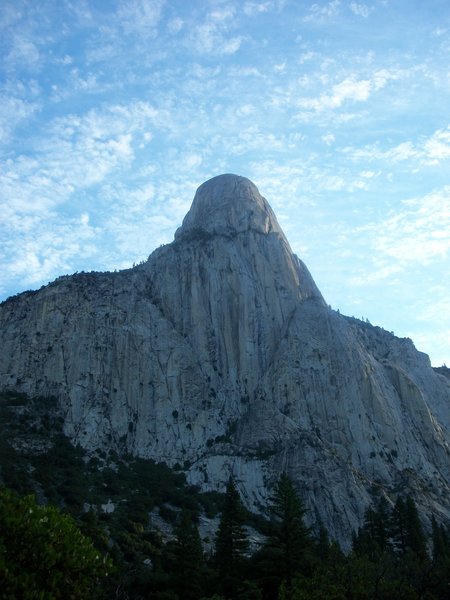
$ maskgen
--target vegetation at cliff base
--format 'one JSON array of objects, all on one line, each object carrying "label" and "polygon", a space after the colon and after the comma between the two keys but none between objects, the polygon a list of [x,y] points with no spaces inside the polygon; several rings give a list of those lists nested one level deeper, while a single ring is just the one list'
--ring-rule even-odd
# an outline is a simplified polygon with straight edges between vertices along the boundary
[{"label": "vegetation at cliff base", "polygon": [[434,519],[428,536],[412,497],[400,494],[393,505],[380,488],[359,530],[353,533],[352,549],[345,554],[320,523],[312,530],[305,525],[305,510],[299,490],[284,472],[276,483],[262,517],[250,514],[245,508],[240,497],[238,480],[229,479],[225,493],[205,494],[186,484],[184,474],[152,461],[102,452],[89,455],[81,448],[72,446],[64,435],[56,402],[51,399],[30,399],[18,394],[1,394],[0,399],[1,440],[0,447],[0,597],[12,599],[95,598],[181,600],[447,600],[450,587],[450,531]]},{"label": "vegetation at cliff base", "polygon": [[1,597],[31,600],[36,598],[48,600],[63,598],[71,600],[83,600],[87,598],[94,598],[101,589],[103,579],[112,571],[112,561],[98,550],[90,539],[82,534],[72,517],[62,513],[53,506],[37,504],[33,496],[21,497],[8,489],[0,488],[0,573]]}]

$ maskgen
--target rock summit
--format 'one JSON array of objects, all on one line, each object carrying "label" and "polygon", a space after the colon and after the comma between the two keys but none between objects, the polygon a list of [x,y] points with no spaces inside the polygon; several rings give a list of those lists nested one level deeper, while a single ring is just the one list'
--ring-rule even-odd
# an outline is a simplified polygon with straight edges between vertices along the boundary
[{"label": "rock summit", "polygon": [[411,493],[422,513],[450,523],[450,380],[441,372],[432,368],[426,355],[416,350],[410,339],[400,339],[384,330],[332,310],[325,302],[305,265],[294,255],[268,203],[247,178],[223,174],[199,186],[191,208],[171,243],[156,250],[143,265],[115,273],[85,273],[61,277],[46,287],[11,298],[0,305],[0,387],[39,396],[58,396],[68,437],[88,449],[111,449],[183,467],[189,480],[204,489],[220,489],[232,473],[249,508],[257,511],[267,498],[268,490],[283,470],[292,477],[307,507],[309,523],[324,522],[331,534],[346,545],[376,492],[394,503],[398,493]]}]

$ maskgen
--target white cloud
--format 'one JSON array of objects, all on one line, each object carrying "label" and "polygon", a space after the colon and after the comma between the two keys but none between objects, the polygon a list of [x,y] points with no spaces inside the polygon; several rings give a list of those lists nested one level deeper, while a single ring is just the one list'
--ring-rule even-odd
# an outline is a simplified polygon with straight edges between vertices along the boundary
[{"label": "white cloud", "polygon": [[425,331],[418,331],[416,330],[408,335],[413,339],[415,345],[419,350],[426,349],[426,353],[430,355],[433,366],[440,366],[446,364],[447,368],[450,364],[448,349],[448,341],[450,337],[450,326],[442,326],[438,329],[435,325],[435,323],[431,322]]},{"label": "white cloud", "polygon": [[71,65],[73,62],[73,57],[67,54],[60,58],[61,57],[59,57],[55,59],[55,63],[58,64],[65,66]]},{"label": "white cloud", "polygon": [[117,11],[117,16],[120,26],[126,34],[138,34],[152,37],[156,35],[157,31],[157,26],[160,20],[162,8],[165,3],[164,0],[122,0]]},{"label": "white cloud", "polygon": [[340,5],[341,4],[340,0],[333,0],[325,4],[320,4],[314,3],[309,9],[309,14],[302,19],[306,22],[323,23],[334,17],[338,14]]},{"label": "white cloud", "polygon": [[141,102],[126,105],[114,105],[98,110],[92,110],[84,115],[71,115],[57,119],[48,127],[47,138],[41,140],[34,158],[22,156],[7,160],[0,171],[0,195],[9,201],[6,215],[19,212],[24,213],[47,210],[68,201],[74,193],[101,183],[114,171],[119,172],[134,159],[134,142],[140,137],[149,139],[149,129],[160,115],[151,105]]},{"label": "white cloud", "polygon": [[[429,198],[422,203],[430,222],[427,226],[419,204],[401,204],[396,214],[384,211],[400,205],[401,199],[440,189],[448,182],[450,147],[447,107],[450,87],[444,48],[449,39],[438,15],[428,11],[427,35],[414,45],[414,14],[402,9],[405,35],[400,39],[378,3],[367,0],[311,0],[301,3],[266,0],[210,0],[203,2],[63,0],[39,3],[3,0],[0,18],[9,29],[3,37],[4,58],[11,54],[15,69],[7,68],[0,104],[0,129],[3,143],[0,168],[2,260],[0,273],[13,291],[22,285],[7,269],[11,263],[27,278],[27,263],[44,277],[54,277],[62,270],[80,270],[79,256],[86,255],[85,268],[116,268],[144,258],[155,245],[169,240],[190,204],[196,185],[219,172],[236,172],[251,177],[273,205],[291,241],[311,262],[312,273],[339,291],[346,273],[369,277],[370,292],[399,280],[401,290],[410,270],[420,279],[429,266],[441,272],[448,256],[443,196],[437,218],[433,216]],[[370,19],[375,11],[383,40],[378,36]],[[342,260],[343,277],[335,265]],[[369,222],[374,228],[360,229]]]},{"label": "white cloud", "polygon": [[333,87],[333,93],[331,97],[331,102],[333,106],[341,106],[345,99],[349,99],[355,101],[365,101],[369,97],[372,85],[370,81],[366,80],[357,80],[352,77],[350,77]]},{"label": "white cloud", "polygon": [[202,164],[202,158],[200,154],[196,153],[189,153],[183,157],[179,163],[178,163],[183,170],[190,171],[198,167]]},{"label": "white cloud", "polygon": [[176,34],[182,30],[184,26],[184,20],[179,17],[177,17],[169,21],[168,26],[169,33]]},{"label": "white cloud", "polygon": [[274,65],[274,71],[280,73],[284,71],[285,71],[286,67],[286,61],[282,61],[284,62]]},{"label": "white cloud", "polygon": [[384,266],[378,266],[375,270],[362,274],[356,276],[350,277],[349,284],[353,286],[365,286],[377,283],[381,281],[385,281],[387,279],[392,279],[392,276],[396,274],[401,273],[404,269],[399,265],[386,265]]},{"label": "white cloud", "polygon": [[321,139],[325,142],[326,145],[331,146],[335,141],[335,135],[331,133],[327,133],[329,134],[323,135]]},{"label": "white cloud", "polygon": [[20,65],[20,68],[36,69],[40,62],[40,53],[36,44],[30,39],[22,35],[17,34],[13,37],[12,46],[6,58],[6,62],[12,69]]},{"label": "white cloud", "polygon": [[345,148],[344,152],[350,155],[353,159],[366,161],[383,160],[391,163],[393,162],[414,161],[418,164],[427,165],[436,165],[450,158],[450,127],[435,131],[430,137],[424,137],[415,142],[410,140],[402,142],[387,150],[383,150],[378,143],[360,148]]},{"label": "white cloud", "polygon": [[0,94],[0,139],[2,144],[5,144],[9,139],[15,128],[28,119],[39,110],[39,105],[35,102],[28,102],[20,98],[9,95]]},{"label": "white cloud", "polygon": [[218,23],[210,22],[206,22],[195,27],[190,36],[190,44],[194,51],[201,54],[215,54],[220,55],[225,54],[234,54],[239,48],[242,42],[242,37],[234,37],[228,38]]},{"label": "white cloud", "polygon": [[[373,94],[380,91],[392,80],[396,80],[406,75],[393,69],[376,69],[368,78],[361,78],[355,73],[349,74],[339,82],[333,84],[328,92],[319,94],[315,97],[307,96],[298,98],[296,104],[301,109],[315,113],[323,113],[327,111],[335,111],[335,113],[347,103],[358,103],[367,102]],[[299,85],[306,90],[314,85],[330,88],[331,75],[327,73],[338,68],[334,61],[323,61],[321,67],[321,71],[316,74],[315,81],[310,75],[303,76],[297,80]],[[337,118],[344,122],[352,119],[354,115],[343,113],[341,109]],[[299,118],[308,118],[303,113]]]},{"label": "white cloud", "polygon": [[237,115],[239,116],[243,116],[245,117],[256,113],[256,109],[254,105],[255,104],[244,104],[237,109]]},{"label": "white cloud", "polygon": [[210,11],[209,16],[209,20],[216,22],[222,22],[230,19],[234,17],[235,13],[235,8],[231,5],[224,5],[214,9]]},{"label": "white cloud", "polygon": [[355,2],[353,2],[349,5],[351,10],[355,15],[360,16],[366,18],[368,17],[372,9],[366,5],[364,4],[359,4]]},{"label": "white cloud", "polygon": [[[24,235],[23,229],[18,231],[14,253],[10,245],[15,242],[11,239],[0,251],[0,259],[3,265],[3,275],[10,279],[20,281],[20,286],[34,286],[52,279],[57,275],[69,272],[73,272],[76,261],[85,256],[94,255],[98,250],[93,242],[100,232],[98,228],[90,227],[88,215],[84,214],[79,218],[62,220],[60,216],[55,213],[46,211],[34,216],[32,226],[32,235]],[[17,240],[21,241],[17,247]]]},{"label": "white cloud", "polygon": [[317,112],[321,112],[327,110],[340,108],[345,101],[361,102],[368,100],[372,87],[370,80],[358,80],[353,77],[347,77],[346,79],[333,86],[330,94],[324,94],[317,98],[301,98],[298,102],[298,107],[306,109],[311,109]]},{"label": "white cloud", "polygon": [[227,55],[233,54],[238,51],[240,47],[242,42],[242,38],[240,37],[235,37],[228,40],[224,41],[220,49],[220,53]]},{"label": "white cloud", "polygon": [[228,5],[218,6],[207,13],[203,21],[192,25],[190,33],[186,43],[196,53],[202,54],[223,55],[232,55],[238,51],[244,38],[240,35],[230,35],[230,33],[235,27],[235,10],[233,6]]},{"label": "white cloud", "polygon": [[382,260],[396,261],[394,265],[402,267],[410,263],[427,265],[435,261],[442,261],[450,258],[450,187],[446,187],[438,191],[433,192],[421,198],[417,198],[403,202],[404,208],[391,216],[383,222],[364,227],[360,231],[371,236],[375,255]]},{"label": "white cloud", "polygon": [[371,79],[373,87],[377,91],[385,87],[386,84],[391,80],[397,80],[403,77],[407,77],[407,73],[394,69],[389,70],[387,69],[378,69],[373,75]]},{"label": "white cloud", "polygon": [[412,142],[408,141],[400,144],[389,151],[386,156],[387,160],[401,161],[408,160],[412,158],[419,156],[419,153],[414,146]]},{"label": "white cloud", "polygon": [[423,151],[425,155],[425,159],[432,164],[436,164],[440,161],[445,159],[450,158],[450,127],[442,131],[442,129],[437,131],[428,139],[427,139],[423,145]]},{"label": "white cloud", "polygon": [[301,53],[298,60],[299,64],[303,64],[311,60],[316,57],[316,53],[315,53],[311,51],[309,51]]},{"label": "white cloud", "polygon": [[117,46],[114,42],[105,43],[96,41],[96,43],[93,47],[86,50],[86,57],[88,64],[92,63],[110,61],[116,56],[119,50]]},{"label": "white cloud", "polygon": [[269,11],[273,3],[268,1],[263,2],[249,1],[244,3],[243,9],[245,14],[249,16],[252,16]]}]

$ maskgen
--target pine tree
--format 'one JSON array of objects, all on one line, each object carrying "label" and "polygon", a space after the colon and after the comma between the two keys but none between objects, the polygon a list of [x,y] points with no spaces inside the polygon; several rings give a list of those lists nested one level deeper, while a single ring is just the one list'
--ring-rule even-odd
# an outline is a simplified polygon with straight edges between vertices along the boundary
[{"label": "pine tree", "polygon": [[322,563],[326,563],[330,557],[331,551],[331,544],[328,532],[321,521],[319,525],[319,530],[316,542],[316,554],[319,559]]},{"label": "pine tree", "polygon": [[355,539],[354,550],[361,555],[369,556],[373,558],[391,549],[391,513],[388,502],[385,497],[381,497],[379,500],[375,509],[371,507],[366,510],[363,527],[358,531],[358,535]]},{"label": "pine tree", "polygon": [[364,523],[363,527],[358,528],[358,532],[352,534],[352,551],[359,557],[366,557],[372,560],[376,560],[380,554],[379,549],[371,533],[371,528],[367,526],[367,519],[368,515],[366,511],[365,523]]},{"label": "pine tree", "polygon": [[433,514],[432,521],[432,553],[433,563],[436,563],[445,558],[450,558],[450,540],[447,532],[442,525],[438,525]]},{"label": "pine tree", "polygon": [[176,538],[173,550],[174,560],[174,571],[175,589],[180,598],[188,600],[196,600],[201,596],[202,578],[204,571],[204,561],[202,545],[198,530],[187,511],[183,511],[178,525],[175,530]]},{"label": "pine tree", "polygon": [[433,594],[436,599],[443,600],[448,598],[450,583],[450,538],[449,531],[445,529],[442,525],[438,525],[433,515],[432,522],[432,560],[431,583],[431,587]]},{"label": "pine tree", "polygon": [[233,479],[230,478],[227,485],[224,505],[215,541],[215,553],[213,563],[217,570],[219,578],[219,585],[222,591],[230,598],[235,598],[241,577],[246,554],[248,550],[248,537],[244,525],[246,512]]},{"label": "pine tree", "polygon": [[405,501],[399,497],[396,502],[391,518],[391,523],[393,543],[394,547],[398,553],[405,554],[408,550],[413,552],[421,561],[427,559],[426,539],[416,506],[411,496],[407,496]]},{"label": "pine tree", "polygon": [[413,551],[419,559],[424,560],[427,558],[426,539],[420,520],[416,506],[411,496],[407,496],[405,504],[406,530],[406,541],[407,547]]},{"label": "pine tree", "polygon": [[406,508],[405,503],[401,497],[399,496],[396,501],[391,517],[391,526],[394,550],[400,554],[405,554],[407,547],[407,529]]},{"label": "pine tree", "polygon": [[295,576],[305,570],[309,562],[309,555],[312,548],[312,542],[309,529],[305,525],[303,519],[305,510],[301,501],[296,492],[292,482],[284,472],[275,486],[270,508],[273,518],[272,530],[266,548],[266,552],[271,564],[271,569],[280,584],[284,582],[285,593],[289,596],[293,581]]}]

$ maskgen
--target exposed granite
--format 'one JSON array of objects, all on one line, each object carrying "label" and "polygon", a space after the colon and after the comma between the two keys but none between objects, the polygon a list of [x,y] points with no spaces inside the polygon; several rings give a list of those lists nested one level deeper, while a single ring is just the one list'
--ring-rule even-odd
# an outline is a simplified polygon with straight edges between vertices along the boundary
[{"label": "exposed granite", "polygon": [[336,313],[327,306],[304,264],[294,255],[268,203],[248,179],[224,174],[201,185],[173,243],[156,250],[144,264],[119,273],[91,273],[62,277],[37,292],[21,294],[0,304],[0,386],[37,395],[57,395],[64,409],[66,434],[86,448],[104,447],[185,466],[190,481],[210,490],[224,484],[232,471],[247,503],[253,509],[266,499],[268,487],[284,469],[294,478],[309,510],[310,522],[319,517],[337,539],[347,542],[352,528],[358,527],[375,486],[393,500],[400,489],[412,493],[422,512],[450,522],[450,380],[431,368],[428,357],[416,350],[410,340],[399,339],[382,329]]}]

